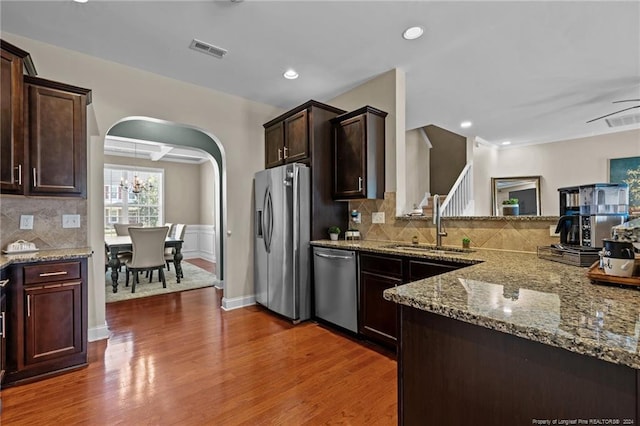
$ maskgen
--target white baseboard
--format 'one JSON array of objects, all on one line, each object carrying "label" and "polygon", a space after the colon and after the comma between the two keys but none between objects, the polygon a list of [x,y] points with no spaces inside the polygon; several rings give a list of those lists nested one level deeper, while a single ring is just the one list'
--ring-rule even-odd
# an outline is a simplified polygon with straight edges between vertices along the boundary
[{"label": "white baseboard", "polygon": [[254,305],[256,304],[256,299],[255,295],[250,295],[252,296],[248,296],[232,298],[231,299],[223,297],[222,302],[222,309],[226,311]]},{"label": "white baseboard", "polygon": [[91,342],[110,338],[110,333],[106,323],[104,325],[88,328],[88,341]]}]

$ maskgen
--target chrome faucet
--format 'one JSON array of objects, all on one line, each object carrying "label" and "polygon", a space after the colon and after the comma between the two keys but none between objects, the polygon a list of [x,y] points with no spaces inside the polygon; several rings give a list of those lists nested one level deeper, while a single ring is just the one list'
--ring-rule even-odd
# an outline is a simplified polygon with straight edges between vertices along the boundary
[{"label": "chrome faucet", "polygon": [[442,247],[442,237],[448,235],[447,232],[442,230],[441,212],[440,203],[440,196],[437,194],[433,196],[433,204],[434,204],[433,208],[434,214],[433,219],[436,226],[436,248]]}]

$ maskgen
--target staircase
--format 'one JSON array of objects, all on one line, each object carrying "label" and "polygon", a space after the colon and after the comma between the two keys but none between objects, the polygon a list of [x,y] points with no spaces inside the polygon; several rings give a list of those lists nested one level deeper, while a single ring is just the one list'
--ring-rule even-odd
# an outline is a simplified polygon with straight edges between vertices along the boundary
[{"label": "staircase", "polygon": [[[472,162],[468,162],[457,179],[446,198],[442,203],[441,208],[442,217],[468,216],[473,215],[474,209]],[[432,208],[432,200],[430,200],[428,205]],[[433,210],[428,214],[433,214]]]}]

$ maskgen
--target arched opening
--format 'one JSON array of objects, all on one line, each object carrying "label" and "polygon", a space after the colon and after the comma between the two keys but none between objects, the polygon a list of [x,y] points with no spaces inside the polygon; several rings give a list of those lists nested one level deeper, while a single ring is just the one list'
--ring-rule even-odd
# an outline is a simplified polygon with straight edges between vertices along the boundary
[{"label": "arched opening", "polygon": [[216,248],[216,271],[217,277],[223,288],[226,270],[226,245],[223,237],[226,233],[226,162],[224,149],[216,137],[207,131],[193,126],[147,117],[126,117],[114,124],[106,133],[106,137],[116,137],[136,140],[151,141],[172,146],[179,146],[197,149],[207,154],[214,165],[213,169],[219,185],[212,185],[212,189],[215,193],[216,198],[215,207],[215,226],[216,230],[213,243]]}]

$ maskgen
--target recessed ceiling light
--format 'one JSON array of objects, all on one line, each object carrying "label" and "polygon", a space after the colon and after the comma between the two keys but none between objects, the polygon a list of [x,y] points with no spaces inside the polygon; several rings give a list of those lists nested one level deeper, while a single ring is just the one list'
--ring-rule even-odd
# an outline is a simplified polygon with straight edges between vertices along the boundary
[{"label": "recessed ceiling light", "polygon": [[460,123],[460,127],[463,128],[468,128],[472,126],[472,122],[468,121],[464,121]]},{"label": "recessed ceiling light", "polygon": [[290,79],[291,80],[296,79],[299,77],[298,73],[294,70],[293,69],[289,69],[283,74],[286,79]]},{"label": "recessed ceiling light", "polygon": [[510,145],[511,143],[511,141],[504,141],[500,144],[505,145]]},{"label": "recessed ceiling light", "polygon": [[73,0],[74,2],[79,3],[86,3],[89,1],[87,0]]},{"label": "recessed ceiling light", "polygon": [[407,40],[413,40],[418,38],[422,35],[424,31],[422,27],[416,26],[406,29],[403,33],[403,38]]}]

